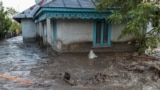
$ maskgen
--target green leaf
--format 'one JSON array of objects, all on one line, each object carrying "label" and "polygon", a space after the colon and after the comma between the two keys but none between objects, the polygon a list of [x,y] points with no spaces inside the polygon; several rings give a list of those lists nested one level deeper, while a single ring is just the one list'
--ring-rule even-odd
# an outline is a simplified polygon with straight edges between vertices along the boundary
[{"label": "green leaf", "polygon": [[[121,34],[118,39],[120,39],[127,36],[131,36],[136,37],[137,41],[135,45],[137,46],[138,50],[138,52],[143,53],[146,48],[148,48],[148,46],[152,47],[156,47],[157,44],[160,40],[159,35],[160,37],[160,25],[159,27],[160,21],[160,12],[159,14],[160,9],[158,6],[160,2],[160,0],[96,0],[98,4],[97,8],[101,11],[101,10],[105,10],[108,8],[114,8],[112,7],[121,8],[118,10],[113,11],[111,15],[107,17],[107,21],[114,24],[118,24],[125,23],[126,25],[122,31]],[[154,26],[154,28],[149,32],[145,31],[147,30],[147,26],[150,21]]]}]

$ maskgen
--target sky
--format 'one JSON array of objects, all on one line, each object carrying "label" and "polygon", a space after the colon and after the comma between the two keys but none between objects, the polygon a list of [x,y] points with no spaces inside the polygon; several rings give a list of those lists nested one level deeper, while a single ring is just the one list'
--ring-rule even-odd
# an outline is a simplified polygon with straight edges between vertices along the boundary
[{"label": "sky", "polygon": [[16,11],[21,12],[33,5],[35,4],[35,0],[0,0],[1,1],[3,2],[3,6],[6,7],[13,7]]}]

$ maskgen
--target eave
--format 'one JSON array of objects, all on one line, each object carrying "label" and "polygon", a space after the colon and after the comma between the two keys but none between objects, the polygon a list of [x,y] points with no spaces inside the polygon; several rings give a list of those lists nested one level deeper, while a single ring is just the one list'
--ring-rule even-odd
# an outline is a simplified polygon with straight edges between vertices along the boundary
[{"label": "eave", "polygon": [[106,17],[106,16],[110,15],[111,11],[111,10],[115,10],[113,9],[107,9],[107,10],[102,12],[98,12],[96,9],[92,8],[82,8],[84,9],[80,8],[52,8],[42,7],[44,8],[40,8],[36,14],[35,13],[34,18],[35,22],[38,22],[46,19],[47,18],[57,18],[55,19],[59,18],[64,19],[64,18],[69,19],[73,18],[80,19],[105,19]]}]

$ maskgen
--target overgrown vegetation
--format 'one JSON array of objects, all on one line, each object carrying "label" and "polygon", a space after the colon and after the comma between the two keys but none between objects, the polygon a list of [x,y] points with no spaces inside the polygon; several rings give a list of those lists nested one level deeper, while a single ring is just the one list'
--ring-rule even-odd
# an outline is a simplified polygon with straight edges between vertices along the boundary
[{"label": "overgrown vegetation", "polygon": [[0,0],[0,37],[1,37],[8,33],[8,32],[12,32],[16,30],[17,29],[21,30],[21,26],[15,21],[12,19],[12,16],[18,12],[14,9],[12,8],[6,8],[4,7],[2,2]]},{"label": "overgrown vegetation", "polygon": [[[135,45],[137,46],[138,50],[139,53],[143,53],[145,49],[149,47],[154,48],[156,47],[159,40],[160,28],[159,21],[160,23],[160,4],[160,0],[96,0],[99,4],[97,7],[98,10],[102,11],[107,9],[108,8],[114,8],[114,10],[112,10],[112,14],[108,17],[107,16],[107,21],[112,23],[114,24],[118,24],[122,23],[126,24],[125,28],[123,29],[121,34],[119,37],[119,39],[129,35],[136,37],[136,43]],[[147,30],[149,23],[151,23],[153,27],[151,30]]]}]

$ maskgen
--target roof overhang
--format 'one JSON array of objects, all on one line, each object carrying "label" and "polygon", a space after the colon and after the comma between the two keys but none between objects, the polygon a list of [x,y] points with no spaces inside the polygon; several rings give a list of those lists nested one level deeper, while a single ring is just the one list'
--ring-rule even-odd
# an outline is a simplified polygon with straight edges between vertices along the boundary
[{"label": "roof overhang", "polygon": [[13,16],[13,19],[20,23],[22,19],[33,19],[33,16],[37,11],[43,4],[48,3],[44,0],[41,0],[40,2],[32,6],[20,13],[18,13],[18,14]]},{"label": "roof overhang", "polygon": [[98,12],[96,9],[92,8],[84,8],[86,9],[82,8],[84,9],[80,8],[51,8],[44,7],[40,8],[34,16],[35,23],[36,22],[38,22],[46,19],[47,18],[53,18],[57,19],[60,18],[65,19],[63,18],[69,19],[73,18],[78,19],[105,19],[106,17],[107,16],[111,14],[111,10],[116,10],[114,9],[107,9],[106,11]]}]

